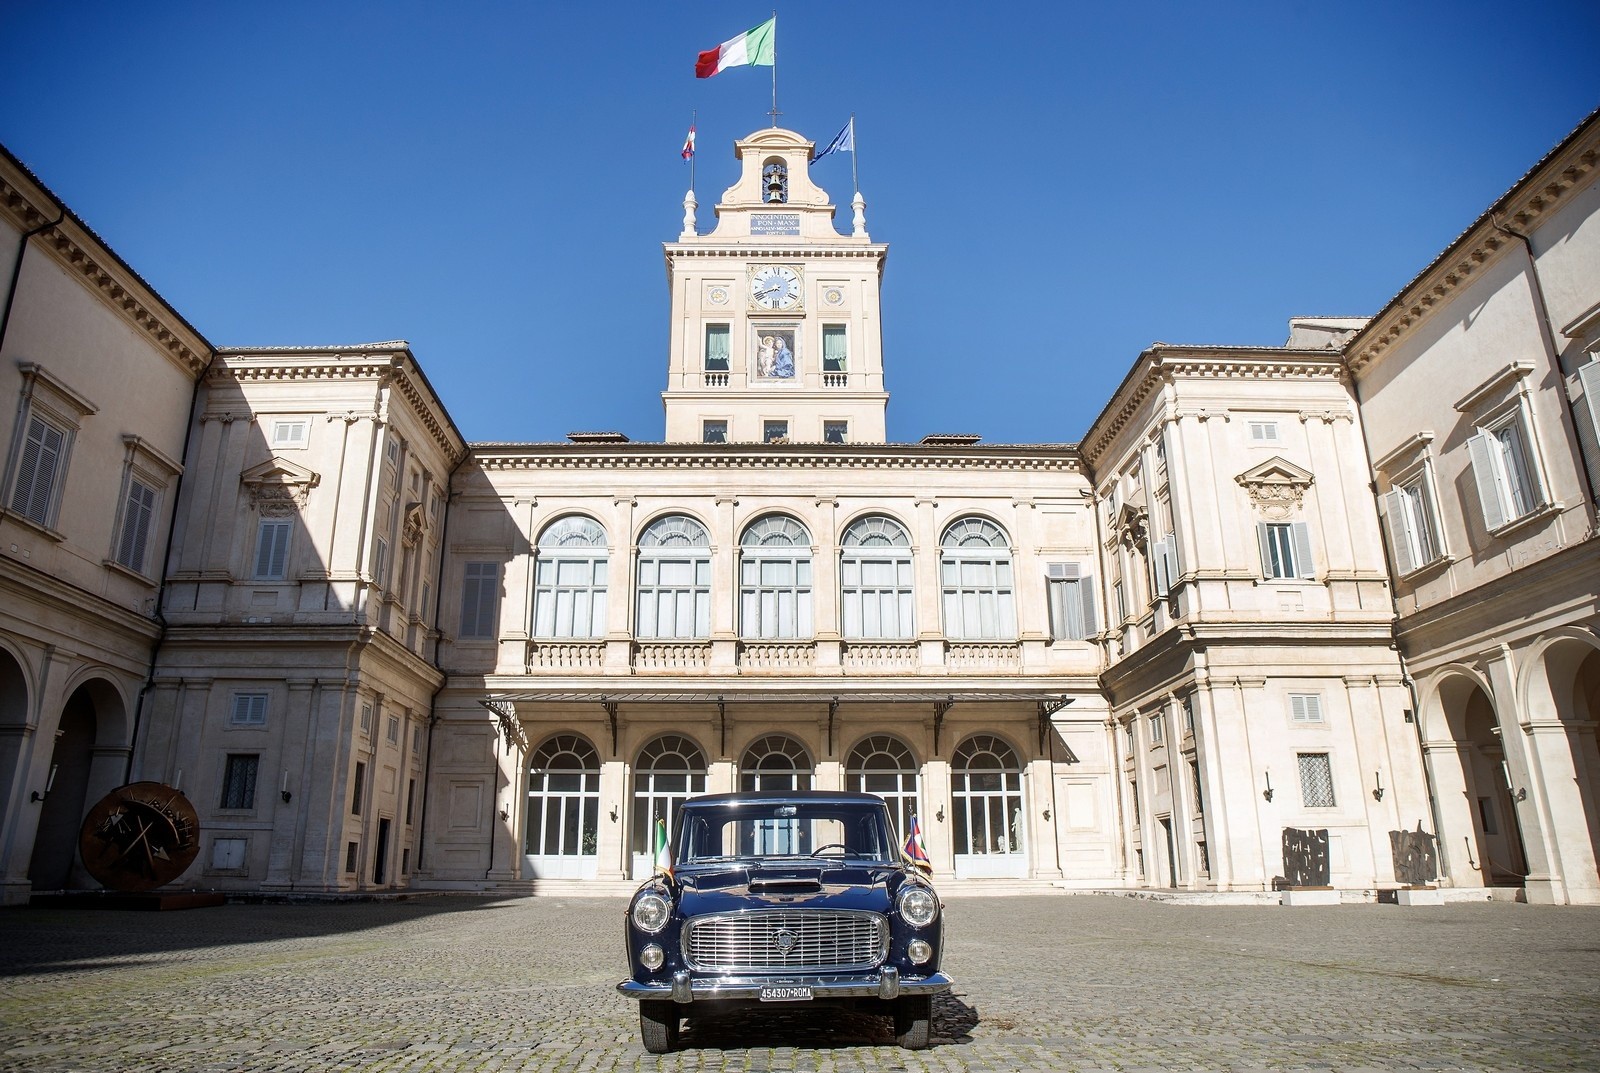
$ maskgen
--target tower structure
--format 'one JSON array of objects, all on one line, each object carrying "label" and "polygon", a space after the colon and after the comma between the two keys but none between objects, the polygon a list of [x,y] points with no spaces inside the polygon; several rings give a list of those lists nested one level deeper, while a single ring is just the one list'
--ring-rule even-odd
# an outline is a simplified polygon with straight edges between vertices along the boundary
[{"label": "tower structure", "polygon": [[834,228],[835,206],[809,174],[813,143],[791,130],[773,128],[758,131],[734,145],[742,173],[715,207],[717,225],[705,236],[696,231],[694,193],[686,196],[683,234],[663,247],[672,300],[669,380],[664,396],[667,442],[884,442],[887,394],[884,389],[880,321],[880,284],[888,246],[871,242],[866,232],[861,197],[855,195],[852,233],[843,235]]}]

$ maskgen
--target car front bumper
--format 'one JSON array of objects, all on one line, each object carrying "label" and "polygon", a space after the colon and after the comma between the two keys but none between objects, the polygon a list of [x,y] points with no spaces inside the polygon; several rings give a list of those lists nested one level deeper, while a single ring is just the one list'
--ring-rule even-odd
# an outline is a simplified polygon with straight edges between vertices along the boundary
[{"label": "car front bumper", "polygon": [[891,965],[872,972],[838,975],[730,976],[695,976],[683,969],[675,972],[670,983],[642,983],[629,979],[617,984],[619,994],[635,1000],[669,1000],[682,1004],[698,1001],[734,1000],[760,1000],[764,987],[809,988],[813,999],[852,998],[894,999],[903,995],[930,995],[950,990],[954,981],[942,972],[916,977],[904,977]]}]

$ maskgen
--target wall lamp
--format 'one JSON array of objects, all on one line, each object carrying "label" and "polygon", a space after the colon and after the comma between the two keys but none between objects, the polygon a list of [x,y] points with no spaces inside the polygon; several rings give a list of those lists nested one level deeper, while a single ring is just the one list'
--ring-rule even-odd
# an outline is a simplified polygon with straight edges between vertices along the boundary
[{"label": "wall lamp", "polygon": [[42,791],[32,791],[31,796],[31,802],[42,802],[47,799],[55,781],[59,765],[52,764],[45,789]]},{"label": "wall lamp", "polygon": [[1266,786],[1263,792],[1263,797],[1268,803],[1273,800],[1275,792],[1270,781],[1270,771],[1266,771],[1264,774]]},{"label": "wall lamp", "polygon": [[1043,819],[1048,822],[1051,818],[1051,811],[1047,806],[1043,811]]},{"label": "wall lamp", "polygon": [[1381,802],[1385,793],[1385,789],[1382,785],[1381,778],[1381,771],[1375,771],[1375,787],[1372,792],[1373,800]]},{"label": "wall lamp", "polygon": [[1527,800],[1528,792],[1526,787],[1521,787],[1516,792],[1514,799],[1515,801],[1520,802]]},{"label": "wall lamp", "polygon": [[945,818],[944,810],[942,804],[937,807],[936,814],[936,821],[943,822]]},{"label": "wall lamp", "polygon": [[619,817],[618,808],[612,805],[609,815],[611,822],[616,823]]},{"label": "wall lamp", "polygon": [[502,821],[508,821],[510,816],[510,810],[508,805],[503,805],[499,811],[499,816]]},{"label": "wall lamp", "polygon": [[292,800],[292,794],[288,787],[289,774],[288,769],[284,769],[280,789],[280,794],[282,801],[287,804]]}]

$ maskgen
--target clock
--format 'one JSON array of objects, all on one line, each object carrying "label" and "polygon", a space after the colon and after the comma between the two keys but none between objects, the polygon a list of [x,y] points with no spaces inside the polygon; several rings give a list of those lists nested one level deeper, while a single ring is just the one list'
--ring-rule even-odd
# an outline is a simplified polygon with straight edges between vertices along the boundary
[{"label": "clock", "polygon": [[785,265],[770,265],[755,268],[751,275],[750,294],[752,305],[761,309],[776,310],[787,310],[795,308],[800,302],[801,290],[800,277],[797,271]]}]

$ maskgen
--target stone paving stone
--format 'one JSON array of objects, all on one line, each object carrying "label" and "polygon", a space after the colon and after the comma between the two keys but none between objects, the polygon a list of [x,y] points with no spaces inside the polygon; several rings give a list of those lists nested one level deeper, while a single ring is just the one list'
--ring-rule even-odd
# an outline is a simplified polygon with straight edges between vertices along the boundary
[{"label": "stone paving stone", "polygon": [[1286,911],[1278,907],[1201,907],[1095,897],[964,898],[949,910],[946,963],[959,985],[936,1002],[935,1046],[921,1053],[898,1050],[886,1021],[862,1012],[791,1007],[697,1016],[686,1027],[680,1053],[649,1057],[637,1043],[636,1008],[612,990],[622,973],[619,900],[494,900],[439,897],[380,903],[237,906],[161,914],[106,911],[13,910],[0,914],[0,1071],[36,1073],[304,1073],[309,1070],[412,1073],[515,1071],[625,1073],[1015,1073],[1033,1070],[1329,1070],[1593,1070],[1600,1060],[1600,910],[1489,903],[1422,908],[1344,906]]}]

